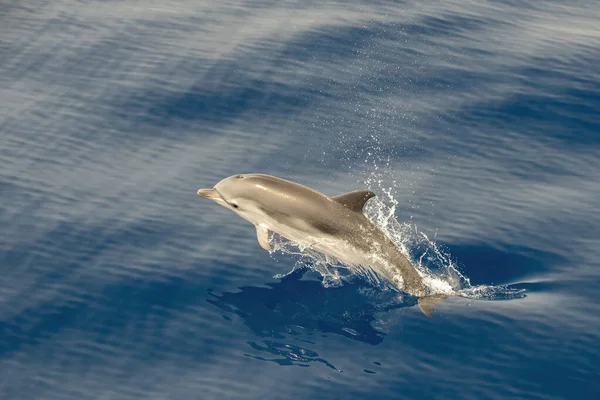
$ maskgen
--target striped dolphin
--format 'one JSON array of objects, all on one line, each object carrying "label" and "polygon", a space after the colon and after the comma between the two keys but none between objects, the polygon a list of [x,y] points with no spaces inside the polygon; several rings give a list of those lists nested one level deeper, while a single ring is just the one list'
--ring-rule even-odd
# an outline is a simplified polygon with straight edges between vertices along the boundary
[{"label": "striped dolphin", "polygon": [[376,194],[367,190],[360,190],[330,197],[305,186],[280,178],[263,174],[239,174],[224,179],[212,188],[197,190],[200,196],[212,200],[233,211],[241,217],[255,225],[258,242],[267,252],[271,249],[268,238],[269,230],[299,245],[311,248],[321,253],[339,260],[346,264],[369,268],[387,279],[394,287],[419,298],[418,304],[424,315],[431,316],[432,306],[444,300],[445,296],[429,295],[428,290],[420,274],[389,237],[367,218],[363,212],[363,206]]}]

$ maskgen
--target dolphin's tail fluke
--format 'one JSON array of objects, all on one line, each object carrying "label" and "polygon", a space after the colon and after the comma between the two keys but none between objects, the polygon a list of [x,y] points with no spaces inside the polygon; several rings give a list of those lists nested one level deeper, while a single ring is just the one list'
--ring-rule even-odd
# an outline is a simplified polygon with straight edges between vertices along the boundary
[{"label": "dolphin's tail fluke", "polygon": [[435,295],[430,295],[418,298],[418,305],[420,309],[427,317],[431,317],[431,311],[433,307],[437,304],[444,302],[449,296],[442,294],[437,294]]}]

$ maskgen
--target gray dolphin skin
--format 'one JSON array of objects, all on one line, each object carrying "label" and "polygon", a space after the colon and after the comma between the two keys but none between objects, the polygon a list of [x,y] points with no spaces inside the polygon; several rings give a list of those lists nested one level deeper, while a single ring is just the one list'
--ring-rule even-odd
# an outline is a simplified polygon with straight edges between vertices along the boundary
[{"label": "gray dolphin skin", "polygon": [[309,247],[321,253],[339,260],[345,264],[370,268],[387,279],[395,286],[412,295],[419,297],[419,306],[425,315],[430,316],[432,306],[444,300],[445,296],[429,295],[422,278],[414,267],[387,235],[373,224],[363,213],[363,207],[368,200],[376,195],[372,192],[364,190],[355,191],[331,197],[299,184],[273,176],[262,174],[239,174],[224,179],[212,188],[198,190],[198,195],[214,201],[255,225],[258,242],[266,250],[271,250],[268,238],[269,231],[275,232],[281,236],[303,247]]}]

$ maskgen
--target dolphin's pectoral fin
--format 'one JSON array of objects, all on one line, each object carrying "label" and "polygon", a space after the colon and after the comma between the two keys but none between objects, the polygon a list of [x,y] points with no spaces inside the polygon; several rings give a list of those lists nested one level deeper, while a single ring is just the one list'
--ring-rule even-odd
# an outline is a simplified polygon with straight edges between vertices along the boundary
[{"label": "dolphin's pectoral fin", "polygon": [[431,317],[431,311],[433,307],[437,304],[441,303],[447,299],[448,295],[438,294],[436,295],[431,295],[418,298],[418,305],[420,309],[427,317]]},{"label": "dolphin's pectoral fin", "polygon": [[268,235],[269,232],[267,228],[257,225],[256,224],[256,228],[257,238],[259,243],[262,248],[268,251],[271,251],[270,242],[269,244]]},{"label": "dolphin's pectoral fin", "polygon": [[373,192],[366,190],[359,190],[335,196],[332,196],[331,199],[345,206],[354,211],[361,212],[366,202],[371,198],[377,196]]}]

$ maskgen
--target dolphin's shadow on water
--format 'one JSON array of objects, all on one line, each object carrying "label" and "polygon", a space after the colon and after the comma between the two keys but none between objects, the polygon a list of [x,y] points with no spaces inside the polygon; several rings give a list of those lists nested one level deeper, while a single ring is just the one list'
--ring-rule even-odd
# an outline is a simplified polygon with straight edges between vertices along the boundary
[{"label": "dolphin's shadow on water", "polygon": [[239,292],[225,292],[218,295],[209,290],[208,302],[226,312],[223,317],[229,320],[227,313],[237,314],[256,335],[265,338],[261,343],[247,342],[253,349],[275,355],[282,358],[268,359],[247,354],[247,356],[266,361],[272,361],[282,365],[308,366],[308,362],[320,362],[335,369],[330,363],[319,357],[317,353],[299,346],[283,343],[284,340],[293,337],[299,342],[314,344],[309,336],[317,334],[335,334],[373,345],[381,343],[386,334],[386,328],[394,324],[385,322],[389,311],[414,306],[418,302],[411,296],[405,296],[395,291],[376,289],[357,278],[338,287],[324,287],[321,281],[313,280],[301,280],[307,269],[303,268],[288,275],[277,282],[267,284],[268,287],[241,287]]}]

